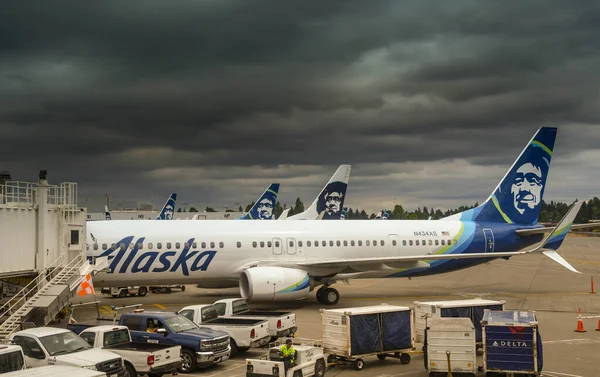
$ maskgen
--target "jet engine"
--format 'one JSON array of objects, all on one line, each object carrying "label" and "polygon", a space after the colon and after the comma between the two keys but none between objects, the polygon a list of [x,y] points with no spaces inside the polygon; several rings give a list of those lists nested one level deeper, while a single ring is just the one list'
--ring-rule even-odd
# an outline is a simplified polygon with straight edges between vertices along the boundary
[{"label": "jet engine", "polygon": [[265,301],[294,300],[305,299],[308,295],[311,289],[311,280],[306,271],[295,269],[279,267],[252,267],[243,271],[241,275],[239,284],[242,297],[248,301]]}]

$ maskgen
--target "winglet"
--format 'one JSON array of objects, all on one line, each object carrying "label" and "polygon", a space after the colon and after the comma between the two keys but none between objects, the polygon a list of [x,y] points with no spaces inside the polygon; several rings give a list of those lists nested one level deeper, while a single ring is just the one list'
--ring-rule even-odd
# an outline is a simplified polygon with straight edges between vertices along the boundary
[{"label": "winglet", "polygon": [[544,249],[543,254],[560,264],[564,267],[574,272],[581,273],[578,271],[556,252],[556,251],[561,245],[569,231],[584,201],[579,201],[574,203],[567,213],[556,226],[551,234],[546,237],[540,248]]}]

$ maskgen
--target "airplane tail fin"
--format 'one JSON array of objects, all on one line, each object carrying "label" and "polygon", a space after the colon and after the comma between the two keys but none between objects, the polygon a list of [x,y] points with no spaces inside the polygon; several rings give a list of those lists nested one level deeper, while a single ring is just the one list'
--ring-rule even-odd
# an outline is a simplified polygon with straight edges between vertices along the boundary
[{"label": "airplane tail fin", "polygon": [[482,221],[515,224],[531,225],[537,223],[541,207],[542,200],[549,171],[557,132],[557,128],[547,127],[542,127],[536,133],[523,150],[489,198],[482,204],[475,208],[447,218],[458,219],[468,221]]},{"label": "airplane tail fin", "polygon": [[340,220],[346,220],[348,215],[348,207],[344,207],[342,211],[340,216]]},{"label": "airplane tail fin", "polygon": [[289,209],[285,209],[282,213],[278,219],[279,220],[286,220],[288,216],[288,214],[291,210],[291,208],[287,208]]},{"label": "airplane tail fin", "polygon": [[177,198],[177,193],[172,193],[166,202],[161,211],[157,217],[157,220],[169,220],[173,219],[173,215],[175,211],[176,200]]},{"label": "airplane tail fin", "polygon": [[319,216],[323,219],[340,219],[346,195],[347,187],[350,175],[351,165],[341,165],[334,174],[312,203],[308,209],[301,213],[288,217],[287,220],[313,220],[319,218]]},{"label": "airplane tail fin", "polygon": [[106,204],[104,208],[105,210],[105,220],[111,220],[111,214],[109,210],[107,205]]},{"label": "airplane tail fin", "polygon": [[279,183],[272,183],[264,192],[258,199],[249,211],[243,216],[238,219],[243,220],[269,220],[273,219],[273,211],[277,201],[278,192],[280,185]]}]

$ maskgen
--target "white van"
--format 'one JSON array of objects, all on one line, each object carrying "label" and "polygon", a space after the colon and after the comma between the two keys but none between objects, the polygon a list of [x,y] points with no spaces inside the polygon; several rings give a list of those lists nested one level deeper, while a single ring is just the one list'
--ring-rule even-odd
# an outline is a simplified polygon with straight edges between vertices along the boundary
[{"label": "white van", "polygon": [[26,368],[23,351],[21,347],[17,345],[0,345],[0,374],[2,374],[25,369]]},{"label": "white van", "polygon": [[62,365],[52,365],[48,366],[45,366],[12,372],[2,375],[2,377],[63,377],[67,376],[72,377],[106,377],[105,373],[100,371]]}]

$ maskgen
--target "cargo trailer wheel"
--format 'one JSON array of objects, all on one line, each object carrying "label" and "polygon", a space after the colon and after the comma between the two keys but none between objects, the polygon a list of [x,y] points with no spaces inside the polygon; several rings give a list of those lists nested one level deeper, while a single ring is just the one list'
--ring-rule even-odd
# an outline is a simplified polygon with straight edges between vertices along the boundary
[{"label": "cargo trailer wheel", "polygon": [[406,353],[402,353],[400,356],[400,360],[401,364],[409,364],[411,360],[411,358],[410,354]]},{"label": "cargo trailer wheel", "polygon": [[146,287],[140,287],[138,290],[138,295],[139,297],[143,297],[146,296],[147,292],[148,291]]},{"label": "cargo trailer wheel", "polygon": [[337,304],[340,298],[339,292],[336,289],[329,287],[325,289],[321,295],[321,300],[319,301],[323,304],[329,305],[333,305]]},{"label": "cargo trailer wheel", "polygon": [[180,288],[182,292],[185,291],[186,287],[185,286],[181,286]]},{"label": "cargo trailer wheel", "polygon": [[127,290],[123,289],[119,292],[118,296],[119,298],[123,298],[127,296],[128,293]]},{"label": "cargo trailer wheel", "polygon": [[359,371],[363,369],[364,367],[364,362],[363,360],[359,358],[354,361],[354,365],[355,369]]},{"label": "cargo trailer wheel", "polygon": [[315,365],[315,369],[314,376],[318,377],[322,377],[325,375],[326,365],[325,367],[325,362],[322,360],[318,360]]},{"label": "cargo trailer wheel", "polygon": [[378,353],[377,358],[382,361],[386,359],[387,355],[385,354],[379,354]]},{"label": "cargo trailer wheel", "polygon": [[197,368],[195,354],[191,351],[188,349],[183,349],[181,352],[182,363],[180,368],[178,368],[181,373],[190,373],[196,370]]}]

